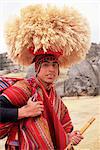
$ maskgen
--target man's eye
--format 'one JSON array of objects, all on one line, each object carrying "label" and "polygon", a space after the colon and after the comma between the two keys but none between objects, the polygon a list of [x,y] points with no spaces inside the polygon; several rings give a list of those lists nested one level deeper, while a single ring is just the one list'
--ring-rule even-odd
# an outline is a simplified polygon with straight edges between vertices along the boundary
[{"label": "man's eye", "polygon": [[53,67],[58,67],[58,63],[53,63]]},{"label": "man's eye", "polygon": [[43,63],[42,66],[47,67],[50,65],[47,63]]}]

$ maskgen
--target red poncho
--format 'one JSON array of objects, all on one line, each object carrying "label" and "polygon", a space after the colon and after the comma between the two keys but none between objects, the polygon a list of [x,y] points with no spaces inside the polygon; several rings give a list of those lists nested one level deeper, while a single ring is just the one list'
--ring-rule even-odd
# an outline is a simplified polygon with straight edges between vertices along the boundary
[{"label": "red poncho", "polygon": [[48,95],[44,87],[41,82],[38,81],[34,78],[32,78],[28,80],[23,79],[18,81],[12,85],[9,84],[10,87],[4,90],[3,95],[7,97],[10,102],[16,107],[20,107],[27,104],[28,99],[32,96],[34,96],[35,97],[37,101],[43,101],[44,107],[44,111],[41,116],[30,118],[26,118],[19,120],[15,123],[10,123],[12,122],[6,123],[0,123],[0,138],[4,138],[7,134],[8,138],[6,144],[6,149],[8,150],[15,149],[16,146],[18,146],[20,150],[33,150],[37,149],[42,150],[53,150],[55,149],[60,150],[64,150],[66,147],[68,143],[68,138],[67,133],[71,132],[72,128],[72,125],[70,117],[68,111],[66,107],[61,100],[60,97],[57,96],[56,91],[55,92],[53,85],[51,88],[49,96]]}]

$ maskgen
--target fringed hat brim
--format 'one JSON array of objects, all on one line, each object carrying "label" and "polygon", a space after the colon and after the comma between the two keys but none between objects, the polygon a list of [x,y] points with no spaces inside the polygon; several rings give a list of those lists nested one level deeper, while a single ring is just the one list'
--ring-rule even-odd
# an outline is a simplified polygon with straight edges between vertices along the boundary
[{"label": "fringed hat brim", "polygon": [[22,65],[30,65],[33,61],[34,58],[40,49],[42,50],[44,54],[47,54],[50,50],[53,53],[57,52],[62,54],[59,57],[60,66],[63,67],[69,66],[84,58],[87,52],[87,51],[90,47],[90,31],[86,20],[75,10],[71,8],[65,7],[61,9],[59,9],[55,7],[44,7],[40,5],[36,5],[34,6],[29,6],[21,10],[21,15],[12,21],[11,23],[7,24],[6,28],[6,32],[5,32],[7,44],[9,48],[9,54],[11,59],[16,62]]}]

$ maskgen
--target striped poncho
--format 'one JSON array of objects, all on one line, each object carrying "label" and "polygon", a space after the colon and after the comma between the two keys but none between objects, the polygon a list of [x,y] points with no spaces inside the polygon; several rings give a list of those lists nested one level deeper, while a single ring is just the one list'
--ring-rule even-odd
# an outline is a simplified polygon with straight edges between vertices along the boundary
[{"label": "striped poncho", "polygon": [[25,118],[13,123],[11,122],[4,123],[0,123],[0,138],[7,136],[6,148],[7,150],[16,149],[17,146],[19,150],[37,150],[35,149],[44,150],[55,150],[53,149],[61,150],[65,149],[68,144],[68,137],[67,133],[71,132],[73,127],[71,121],[68,111],[66,107],[61,100],[60,97],[58,97],[54,88],[54,86],[51,87],[50,94],[48,95],[43,85],[40,81],[37,81],[34,77],[28,80],[24,79],[0,78],[1,80],[0,88],[1,92],[4,88],[2,95],[6,97],[13,105],[17,107],[21,107],[27,104],[28,99],[32,96],[38,101],[43,101],[44,107],[44,112],[40,116],[32,118]]}]

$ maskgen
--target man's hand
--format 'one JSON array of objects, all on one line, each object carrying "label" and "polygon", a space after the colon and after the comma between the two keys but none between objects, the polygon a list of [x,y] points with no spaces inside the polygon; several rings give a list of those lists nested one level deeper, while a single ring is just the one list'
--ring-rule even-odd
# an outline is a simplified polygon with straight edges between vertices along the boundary
[{"label": "man's hand", "polygon": [[20,119],[28,117],[35,117],[42,114],[42,113],[44,109],[43,102],[41,101],[37,101],[33,102],[31,98],[30,98],[27,103],[28,104],[18,109],[18,119]]},{"label": "man's hand", "polygon": [[69,141],[72,142],[73,145],[76,145],[80,143],[80,142],[83,138],[83,136],[81,135],[79,131],[74,131],[70,133],[69,137]]}]

